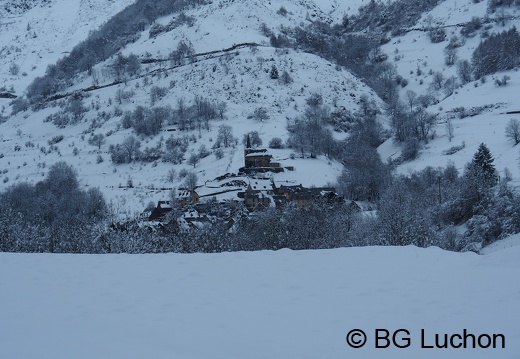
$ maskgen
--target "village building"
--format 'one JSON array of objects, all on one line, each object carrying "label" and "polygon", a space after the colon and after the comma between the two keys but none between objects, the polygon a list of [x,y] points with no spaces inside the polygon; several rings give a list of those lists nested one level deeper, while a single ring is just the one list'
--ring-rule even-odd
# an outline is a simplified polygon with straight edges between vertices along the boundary
[{"label": "village building", "polygon": [[331,203],[343,200],[335,193],[335,189],[330,187],[314,188],[305,188],[302,184],[289,186],[290,185],[281,185],[277,187],[274,181],[252,180],[245,191],[238,193],[238,197],[244,200],[244,204],[249,211],[253,211],[267,208],[273,206],[278,208],[282,208],[287,204],[292,203],[298,208],[303,208],[308,207],[317,202],[327,203]]},{"label": "village building", "polygon": [[243,192],[239,192],[238,197],[244,199],[244,203],[247,209],[251,211],[267,208],[274,202],[272,198],[273,194],[272,188],[268,182],[263,182],[254,181],[248,185],[247,189]]},{"label": "village building", "polygon": [[260,172],[273,172],[277,173],[285,171],[279,162],[272,162],[273,156],[269,153],[267,149],[256,149],[252,148],[251,143],[249,136],[247,138],[246,147],[244,150],[244,167],[240,170],[245,173]]},{"label": "village building", "polygon": [[191,204],[197,204],[200,202],[200,198],[199,194],[195,191],[191,191],[183,189],[179,189],[177,192],[176,196],[176,200],[177,200],[181,208],[184,208],[186,205]]},{"label": "village building", "polygon": [[[331,203],[336,200],[340,199],[335,192],[335,188],[329,187],[317,187],[305,188],[302,184],[290,186],[286,185],[280,185],[278,188],[273,181],[272,185],[274,197],[278,199],[276,203],[285,204],[289,202],[294,203],[296,207],[301,208],[307,207],[318,201]],[[286,200],[279,200],[280,197]]]},{"label": "village building", "polygon": [[158,202],[157,207],[154,208],[150,214],[148,218],[149,221],[160,221],[164,219],[167,214],[173,210],[172,206],[171,201],[167,201],[163,200]]},{"label": "village building", "polygon": [[246,149],[244,154],[245,164],[245,168],[248,169],[253,168],[270,167],[272,155],[268,154],[266,149],[252,150],[254,149]]},{"label": "village building", "polygon": [[182,189],[178,189],[176,193],[174,205],[170,200],[160,200],[155,208],[153,209],[148,217],[148,221],[163,221],[167,214],[173,210],[173,206],[175,205],[180,208],[184,208],[190,204],[197,205],[200,201],[200,197],[196,191],[191,191]]},{"label": "village building", "polygon": [[198,211],[195,209],[190,209],[183,214],[182,219],[186,222],[187,226],[200,228],[201,227],[205,224],[210,222],[210,221],[207,215],[202,214]]},{"label": "village building", "polygon": [[[309,188],[305,187],[301,184],[291,186],[287,181],[277,187],[272,177],[268,179],[254,178],[263,172],[279,172],[284,170],[280,164],[272,161],[273,156],[265,149],[255,149],[251,148],[250,140],[248,136],[246,147],[244,151],[244,167],[239,170],[248,174],[249,182],[246,187],[246,182],[239,178],[228,183],[239,188],[229,190],[225,189],[200,196],[197,192],[183,189],[178,190],[175,197],[175,207],[181,209],[189,207],[187,212],[180,216],[185,224],[189,226],[199,226],[209,222],[208,216],[211,211],[211,206],[208,201],[201,203],[201,197],[213,196],[216,203],[216,194],[221,194],[238,191],[237,195],[243,202],[246,209],[251,212],[271,207],[282,208],[289,204],[293,204],[296,208],[305,208],[317,203],[327,203],[331,204],[343,201],[336,193],[333,187]],[[150,213],[149,221],[162,221],[173,208],[170,201],[159,201],[158,206]],[[221,205],[233,206],[235,201],[231,199]],[[221,181],[231,176],[227,174],[216,179]],[[246,188],[241,192],[239,187]]]}]

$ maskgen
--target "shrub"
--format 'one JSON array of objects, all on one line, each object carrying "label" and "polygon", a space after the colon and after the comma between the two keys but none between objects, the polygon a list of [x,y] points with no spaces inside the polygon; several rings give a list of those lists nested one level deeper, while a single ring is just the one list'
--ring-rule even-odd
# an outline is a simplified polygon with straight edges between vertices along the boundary
[{"label": "shrub", "polygon": [[277,11],[277,15],[278,14],[285,17],[288,13],[288,12],[285,8],[284,6],[281,6],[279,10]]},{"label": "shrub", "polygon": [[439,43],[445,41],[446,36],[446,32],[444,28],[436,28],[438,29],[433,29],[429,31],[429,37],[431,42],[434,43]]},{"label": "shrub", "polygon": [[276,149],[280,149],[284,148],[283,142],[280,138],[276,137],[274,138],[272,138],[269,143],[269,148]]},{"label": "shrub", "polygon": [[461,30],[461,34],[466,37],[471,37],[475,35],[475,32],[479,30],[482,26],[482,22],[480,18],[478,17],[472,17],[471,21],[465,24]]},{"label": "shrub", "polygon": [[28,100],[26,98],[22,97],[18,97],[11,102],[11,108],[12,110],[11,115],[15,115],[20,112],[24,112],[28,110],[30,105]]},{"label": "shrub", "polygon": [[462,145],[457,146],[453,146],[447,150],[443,151],[442,154],[445,155],[452,155],[456,153],[465,148],[465,144],[463,141]]},{"label": "shrub", "polygon": [[272,30],[265,24],[267,23],[261,23],[259,30],[260,30],[260,33],[266,37],[271,37],[273,34]]},{"label": "shrub", "polygon": [[19,73],[20,69],[19,65],[15,64],[16,63],[11,63],[10,67],[9,68],[9,73],[14,76],[17,76]]},{"label": "shrub", "polygon": [[261,107],[254,109],[253,115],[252,117],[256,120],[261,122],[265,121],[269,119],[269,116],[266,108],[262,107]]},{"label": "shrub", "polygon": [[270,78],[273,79],[278,79],[279,77],[279,75],[277,67],[274,65],[272,65],[270,72]]},{"label": "shrub", "polygon": [[223,152],[222,148],[217,148],[214,153],[215,153],[216,160],[221,159],[224,157],[224,150]]},{"label": "shrub", "polygon": [[504,75],[501,79],[495,79],[495,84],[498,86],[505,86],[510,79],[511,79],[508,75]]},{"label": "shrub", "polygon": [[58,136],[54,136],[52,139],[48,140],[48,144],[50,145],[54,145],[60,142],[64,139],[64,136],[62,135],[56,135]]},{"label": "shrub", "polygon": [[402,152],[401,156],[404,161],[408,161],[412,160],[416,158],[419,152],[420,147],[420,143],[418,139],[414,137],[412,137],[405,140],[402,147]]},{"label": "shrub", "polygon": [[289,84],[293,83],[293,79],[290,75],[285,69],[280,77],[280,82],[285,85],[289,85]]},{"label": "shrub", "polygon": [[184,168],[180,170],[178,175],[179,179],[182,179],[186,177],[188,173],[188,170]]},{"label": "shrub", "polygon": [[204,158],[210,155],[210,151],[208,150],[204,144],[203,144],[199,147],[198,151],[198,155],[200,159]]}]

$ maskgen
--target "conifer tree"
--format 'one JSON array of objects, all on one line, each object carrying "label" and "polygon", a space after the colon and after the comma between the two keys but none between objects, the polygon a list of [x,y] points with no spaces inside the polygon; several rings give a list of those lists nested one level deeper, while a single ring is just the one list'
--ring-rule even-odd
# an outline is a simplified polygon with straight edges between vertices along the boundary
[{"label": "conifer tree", "polygon": [[490,187],[494,185],[498,179],[495,167],[493,163],[494,159],[488,147],[483,143],[481,143],[477,151],[474,155],[473,159],[470,165],[472,167],[479,179],[484,181],[484,183]]},{"label": "conifer tree", "polygon": [[474,215],[479,213],[481,209],[486,207],[486,204],[492,196],[490,190],[497,182],[498,177],[493,162],[494,160],[488,147],[483,143],[481,143],[471,162],[467,166],[464,175],[462,187],[463,209],[462,207],[463,216],[467,219]]},{"label": "conifer tree", "polygon": [[270,75],[271,79],[278,79],[279,77],[279,75],[277,67],[274,65],[273,64],[270,72]]}]

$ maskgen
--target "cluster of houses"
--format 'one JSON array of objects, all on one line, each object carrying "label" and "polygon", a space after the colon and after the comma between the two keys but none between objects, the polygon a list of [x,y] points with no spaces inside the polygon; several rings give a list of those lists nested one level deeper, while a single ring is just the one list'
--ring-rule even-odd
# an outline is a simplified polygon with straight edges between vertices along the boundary
[{"label": "cluster of houses", "polygon": [[307,188],[301,185],[281,185],[277,187],[273,180],[268,186],[257,181],[252,181],[244,192],[239,192],[238,197],[243,199],[245,205],[248,210],[253,211],[273,206],[278,208],[282,208],[290,203],[299,208],[307,207],[316,202],[326,202],[330,203],[336,201],[341,200],[337,195],[334,188]]},{"label": "cluster of houses", "polygon": [[[290,203],[298,208],[305,208],[317,202],[327,203],[340,202],[344,200],[336,194],[335,189],[331,187],[315,188],[308,188],[301,185],[291,185],[287,182],[277,185],[273,179],[268,180],[255,178],[255,174],[268,172],[279,173],[288,170],[293,171],[292,167],[282,167],[280,163],[272,161],[273,156],[265,149],[252,149],[248,139],[244,154],[244,166],[239,170],[249,178],[249,183],[244,191],[237,192],[237,199],[233,202],[243,202],[244,206],[251,212],[271,207],[282,208]],[[209,221],[206,215],[201,215],[203,205],[196,191],[181,190],[177,190],[175,207],[184,213],[183,217],[188,224],[192,226]],[[162,221],[174,208],[171,201],[159,201],[157,207],[148,214],[148,221]]]}]

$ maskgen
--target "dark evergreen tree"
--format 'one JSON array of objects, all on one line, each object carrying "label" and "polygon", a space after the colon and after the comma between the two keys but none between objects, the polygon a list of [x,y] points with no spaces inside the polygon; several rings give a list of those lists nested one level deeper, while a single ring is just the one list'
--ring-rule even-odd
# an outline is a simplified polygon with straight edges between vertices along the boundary
[{"label": "dark evergreen tree", "polygon": [[520,35],[515,27],[501,33],[492,35],[480,43],[473,53],[472,60],[473,69],[475,77],[477,78],[500,71],[513,69],[519,65],[520,53]]},{"label": "dark evergreen tree", "polygon": [[495,167],[493,163],[494,159],[488,147],[483,143],[481,143],[476,153],[474,154],[472,162],[470,163],[470,167],[474,170],[478,177],[484,181],[488,186],[492,186],[496,184],[498,179],[497,173]]},{"label": "dark evergreen tree", "polygon": [[242,143],[243,144],[248,148],[257,147],[262,146],[263,142],[258,133],[258,131],[253,131],[244,135]]},{"label": "dark evergreen tree", "polygon": [[462,179],[460,193],[453,202],[454,206],[453,213],[455,223],[464,221],[470,219],[472,216],[480,214],[484,208],[488,207],[493,195],[491,188],[496,185],[498,177],[493,162],[493,158],[489,150],[486,145],[482,143],[474,156],[472,161],[467,165]]},{"label": "dark evergreen tree", "polygon": [[277,67],[274,65],[272,65],[272,67],[270,71],[270,75],[271,79],[278,79],[279,77],[279,75]]}]

